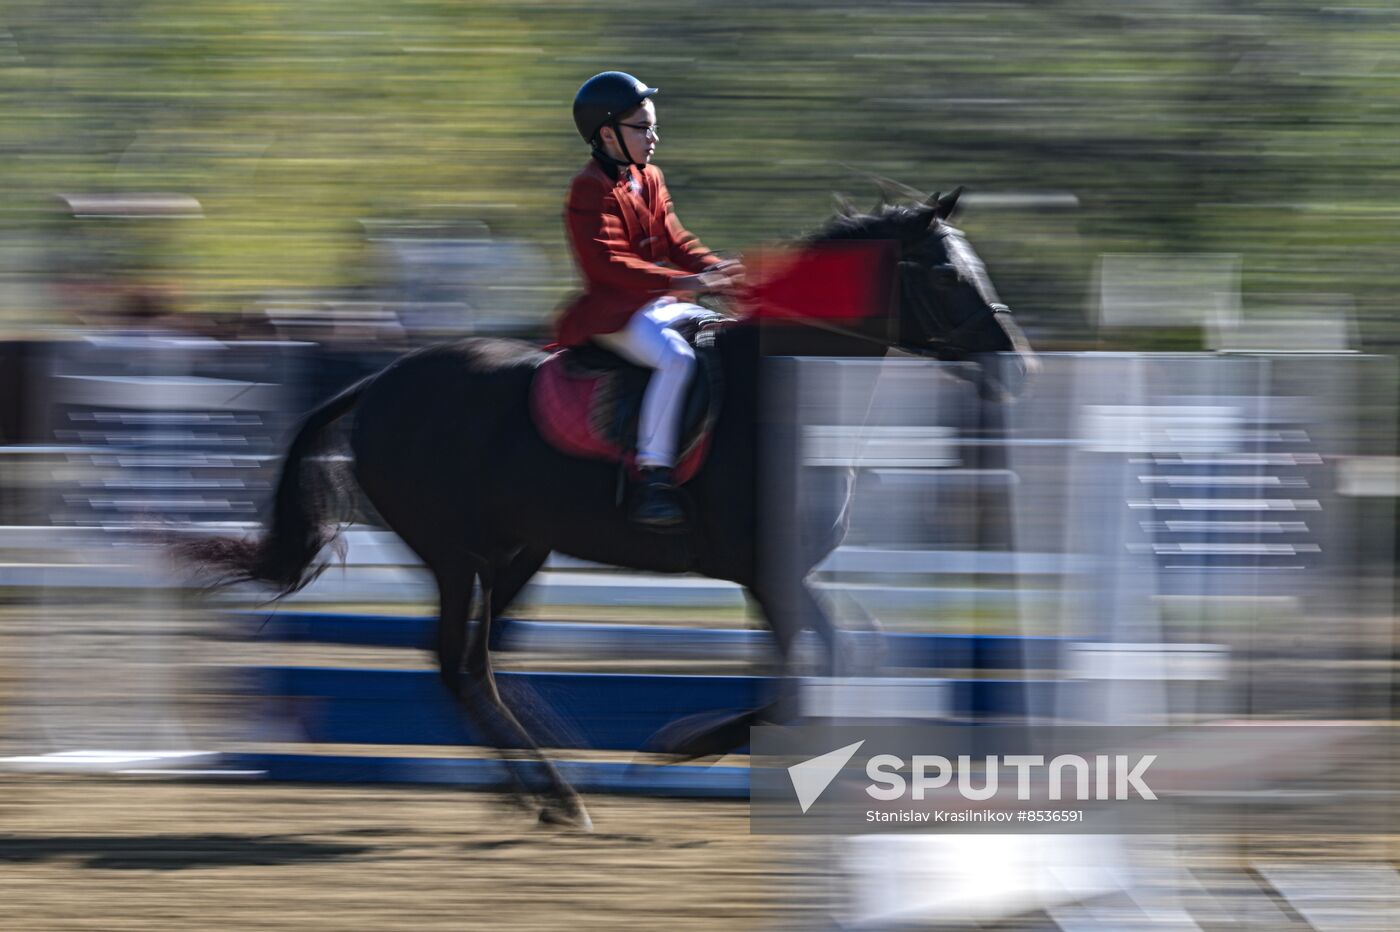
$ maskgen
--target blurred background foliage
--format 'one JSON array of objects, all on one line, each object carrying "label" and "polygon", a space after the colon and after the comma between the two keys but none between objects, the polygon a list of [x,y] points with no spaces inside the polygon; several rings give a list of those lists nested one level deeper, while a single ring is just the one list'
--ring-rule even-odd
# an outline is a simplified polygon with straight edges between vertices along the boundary
[{"label": "blurred background foliage", "polygon": [[[59,192],[173,192],[198,198],[203,218],[134,227],[118,236],[125,272],[175,285],[185,310],[233,312],[270,292],[346,290],[365,283],[362,220],[485,220],[498,235],[527,239],[549,255],[551,274],[538,284],[538,315],[548,316],[574,280],[559,218],[564,189],[587,155],[571,126],[569,103],[579,82],[603,68],[624,68],[661,88],[659,155],[687,225],[718,249],[748,249],[811,229],[831,213],[831,192],[844,190],[865,206],[876,198],[866,171],[930,190],[964,184],[973,193],[1062,192],[1078,198],[1073,209],[975,202],[960,219],[1007,297],[1043,346],[1094,346],[1125,338],[1138,348],[1198,345],[1199,329],[1162,326],[1119,337],[1094,328],[1096,258],[1104,253],[1235,253],[1242,258],[1244,305],[1252,294],[1351,294],[1367,349],[1391,351],[1400,338],[1392,310],[1400,281],[1400,11],[1391,0],[1350,0],[1345,7],[1293,0],[1135,0],[1131,2],[873,2],[786,0],[587,4],[554,0],[495,3],[454,0],[8,0],[0,25],[0,193],[3,272],[11,283],[84,261],[53,202]],[[3,312],[11,322],[34,320],[32,291],[9,288]]]}]

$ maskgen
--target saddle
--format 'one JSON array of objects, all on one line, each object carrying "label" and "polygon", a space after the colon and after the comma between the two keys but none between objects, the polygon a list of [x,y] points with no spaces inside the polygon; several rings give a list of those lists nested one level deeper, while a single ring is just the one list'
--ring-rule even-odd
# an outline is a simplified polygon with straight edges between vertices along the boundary
[{"label": "saddle", "polygon": [[[642,398],[653,372],[592,343],[553,352],[536,369],[530,389],[530,413],[543,438],[552,446],[567,455],[622,464],[636,478],[636,442]],[[697,366],[681,408],[678,453],[672,479],[679,485],[694,477],[703,463],[721,404],[723,387],[722,372],[714,341],[715,334],[729,318],[720,315],[689,321],[676,329],[696,350]]]}]

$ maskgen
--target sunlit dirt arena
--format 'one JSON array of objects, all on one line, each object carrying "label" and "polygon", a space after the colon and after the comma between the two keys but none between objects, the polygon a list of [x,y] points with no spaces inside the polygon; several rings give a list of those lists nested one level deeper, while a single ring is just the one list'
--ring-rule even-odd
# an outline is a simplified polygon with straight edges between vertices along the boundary
[{"label": "sunlit dirt arena", "polygon": [[[507,796],[442,788],[185,781],[141,777],[0,771],[0,930],[258,930],[808,928],[823,925],[829,888],[819,861],[782,839],[749,835],[747,802],[586,796],[595,829],[590,835],[545,828]],[[112,607],[104,603],[39,613],[31,607],[0,607],[0,733],[10,754],[44,749],[43,730],[70,728],[90,739],[93,722],[169,713],[194,735],[238,735],[249,707],[232,698],[220,670],[252,663],[425,667],[428,658],[419,652],[260,645],[218,638],[217,616],[206,610],[191,613],[185,638],[149,640],[153,615],[131,614],[114,624]],[[481,748],[387,748],[382,753],[482,757]],[[120,704],[154,691],[162,701],[122,714]],[[282,745],[273,749],[315,751],[310,745]]]},{"label": "sunlit dirt arena", "polygon": [[[537,828],[532,817],[498,795],[418,788],[179,783],[126,778],[7,774],[0,780],[0,928],[9,931],[130,930],[793,929],[833,929],[831,906],[843,887],[816,838],[805,844],[748,834],[747,803],[588,797],[596,829],[591,835]],[[1227,904],[1237,920],[1268,915],[1270,924],[1237,927],[1279,930],[1310,929],[1274,895],[1261,894],[1246,865],[1257,859],[1301,858],[1316,865],[1394,860],[1390,838],[1216,843],[1178,851],[1203,887],[1182,902],[1191,909]],[[906,928],[1010,930],[1053,929],[1043,912],[972,925],[914,922]],[[1392,929],[1383,904],[1361,895],[1347,929]]]},{"label": "sunlit dirt arena", "polygon": [[417,788],[178,784],[131,779],[13,774],[0,777],[0,930],[125,929],[529,929],[820,928],[823,905],[795,852],[781,841],[748,835],[748,804],[591,796],[587,799],[597,829],[590,835],[536,828],[533,815],[514,808],[500,795]]},{"label": "sunlit dirt arena", "polygon": [[[747,802],[585,796],[595,827],[591,835],[542,828],[504,795],[435,788],[190,782],[134,777],[0,772],[0,930],[831,929],[846,902],[846,879],[823,840],[749,835]],[[136,635],[141,616],[113,625],[111,609],[0,610],[0,724],[19,736],[36,722],[87,734],[88,719],[156,688],[194,735],[236,733],[247,707],[233,700],[214,670],[257,663],[424,667],[426,656],[410,651],[252,643],[213,637],[212,613],[199,612],[190,621],[193,633],[152,655]],[[1268,885],[1260,883],[1254,864],[1287,863],[1313,866],[1398,863],[1394,837],[1212,839],[1196,844],[1146,845],[1147,861],[1186,868],[1195,879],[1182,904],[1194,916],[1229,916],[1235,927],[1275,931],[1310,928]],[[915,921],[908,927],[1005,931],[1054,928],[1047,914],[1036,911],[979,924]],[[1344,902],[1360,914],[1348,928],[1387,930],[1397,927],[1371,893]],[[388,755],[485,756],[476,748],[374,748]],[[582,666],[507,654],[503,666]],[[619,659],[587,666],[652,671],[671,668]],[[14,738],[14,754],[46,745]],[[200,724],[206,717],[220,719],[228,731]],[[707,672],[749,672],[748,668],[708,667]],[[703,619],[712,624],[738,624],[738,619]],[[325,753],[346,753],[341,745],[320,748]]]}]

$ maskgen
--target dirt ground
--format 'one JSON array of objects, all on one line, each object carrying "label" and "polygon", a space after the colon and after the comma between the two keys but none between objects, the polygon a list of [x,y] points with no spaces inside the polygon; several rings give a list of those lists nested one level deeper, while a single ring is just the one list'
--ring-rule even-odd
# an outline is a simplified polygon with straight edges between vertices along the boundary
[{"label": "dirt ground", "polygon": [[[646,929],[833,929],[830,907],[840,887],[818,839],[790,840],[749,835],[746,803],[588,797],[597,830],[588,835],[545,829],[497,795],[417,788],[178,783],[129,777],[0,774],[0,928],[9,932],[66,932],[70,930],[305,930]],[[1235,842],[1155,849],[1159,856],[1175,850],[1201,887],[1180,890],[1189,908],[1233,911],[1229,924],[1200,926],[1298,932],[1312,928],[1274,892],[1263,891],[1247,865],[1261,861],[1310,866],[1395,863],[1394,836],[1292,842],[1275,838],[1248,848]],[[1340,905],[1349,913],[1340,928],[1390,931],[1400,908],[1362,889]],[[1044,913],[1001,922],[976,925],[909,925],[903,929],[1052,930]]]},{"label": "dirt ground", "polygon": [[[588,835],[545,829],[500,796],[439,788],[310,786],[260,783],[173,782],[142,777],[0,772],[0,932],[67,930],[244,930],[683,929],[827,929],[840,884],[819,842],[749,835],[747,803],[588,796],[596,831]],[[268,646],[190,636],[151,638],[154,614],[135,612],[115,621],[110,606],[88,605],[39,612],[13,605],[0,613],[0,747],[40,747],[56,728],[75,740],[100,724],[107,734],[130,734],[169,713],[173,695],[190,736],[232,737],[216,720],[230,712],[210,671],[249,662],[427,665],[421,652],[365,652],[351,648]],[[1292,848],[1277,838],[1247,851],[1235,844],[1192,853],[1182,861],[1219,897],[1246,885],[1253,860],[1397,864],[1396,837],[1315,839]],[[1274,895],[1265,892],[1282,924],[1231,926],[1280,930],[1309,928]],[[980,929],[1049,929],[1042,915]],[[1400,928],[1383,918],[1350,928]],[[418,749],[418,753],[470,754],[462,749]]]},{"label": "dirt ground", "polygon": [[809,928],[819,925],[817,904],[795,884],[798,863],[779,843],[748,835],[747,804],[591,797],[596,832],[588,835],[546,830],[495,795],[406,788],[181,784],[128,779],[11,774],[0,779],[0,930],[184,930],[205,929],[328,930]]},{"label": "dirt ground", "polygon": [[[747,803],[589,796],[593,834],[548,830],[500,795],[437,788],[181,782],[126,776],[0,772],[0,932],[67,930],[346,930],[809,928],[821,925],[822,897],[809,860],[781,840],[749,835]],[[249,661],[428,667],[428,657],[418,651],[367,651],[318,646],[261,645],[170,630],[186,623],[104,604],[72,604],[61,607],[0,606],[0,751],[30,753],[58,733],[72,746],[95,746],[106,737],[142,739],[141,729],[173,717],[195,747],[239,737],[227,720],[240,711],[224,695],[219,672]],[[393,748],[384,753],[473,756],[473,749]]]}]

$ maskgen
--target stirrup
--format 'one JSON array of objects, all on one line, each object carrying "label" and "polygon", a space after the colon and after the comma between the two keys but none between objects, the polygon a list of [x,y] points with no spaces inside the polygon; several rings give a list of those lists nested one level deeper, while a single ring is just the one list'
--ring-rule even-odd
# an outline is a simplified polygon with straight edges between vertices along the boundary
[{"label": "stirrup", "polygon": [[674,530],[682,528],[686,522],[686,516],[670,480],[671,472],[669,468],[643,469],[643,479],[635,491],[629,517],[632,523],[654,530]]}]

